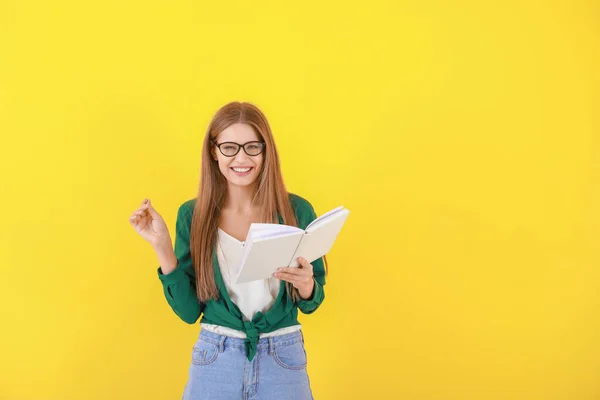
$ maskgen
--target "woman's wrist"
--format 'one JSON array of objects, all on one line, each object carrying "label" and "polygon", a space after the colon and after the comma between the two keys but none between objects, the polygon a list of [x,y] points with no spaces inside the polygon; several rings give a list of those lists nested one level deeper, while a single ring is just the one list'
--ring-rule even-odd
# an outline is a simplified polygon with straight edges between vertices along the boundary
[{"label": "woman's wrist", "polygon": [[304,300],[307,300],[313,297],[314,290],[315,284],[314,278],[312,278],[310,284],[307,288],[299,289],[299,293],[300,297]]},{"label": "woman's wrist", "polygon": [[173,271],[177,267],[178,261],[175,254],[171,243],[161,243],[154,246],[154,247],[162,273],[166,275]]}]

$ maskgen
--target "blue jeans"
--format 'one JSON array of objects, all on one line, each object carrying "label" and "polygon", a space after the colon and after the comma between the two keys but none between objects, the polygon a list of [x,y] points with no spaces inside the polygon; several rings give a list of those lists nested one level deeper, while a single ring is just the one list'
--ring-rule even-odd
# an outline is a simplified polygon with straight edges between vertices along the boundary
[{"label": "blue jeans", "polygon": [[257,346],[257,351],[252,361],[248,361],[245,351],[244,339],[230,337],[201,330],[198,339],[193,347],[188,379],[182,400],[220,400],[225,399],[230,400],[313,400],[307,370],[307,359],[302,330],[282,335],[260,339]]}]

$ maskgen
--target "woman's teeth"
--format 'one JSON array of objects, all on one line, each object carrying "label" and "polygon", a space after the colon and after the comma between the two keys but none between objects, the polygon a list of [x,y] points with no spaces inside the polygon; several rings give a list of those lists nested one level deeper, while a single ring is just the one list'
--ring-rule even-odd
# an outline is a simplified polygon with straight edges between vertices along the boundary
[{"label": "woman's teeth", "polygon": [[242,168],[232,167],[234,168],[230,168],[236,173],[237,176],[242,177],[248,176],[253,168],[253,167]]}]

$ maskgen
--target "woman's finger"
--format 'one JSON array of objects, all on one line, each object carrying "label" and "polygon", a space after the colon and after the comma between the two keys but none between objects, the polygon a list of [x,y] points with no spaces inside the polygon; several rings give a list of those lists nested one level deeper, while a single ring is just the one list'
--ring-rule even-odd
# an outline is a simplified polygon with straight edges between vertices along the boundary
[{"label": "woman's finger", "polygon": [[149,208],[150,206],[150,201],[147,199],[146,198],[138,208],[138,210],[145,210]]},{"label": "woman's finger", "polygon": [[148,212],[152,218],[161,220],[162,218],[159,213],[155,210],[151,202],[151,200],[148,200],[147,204],[148,206],[147,211],[148,209]]},{"label": "woman's finger", "polygon": [[297,259],[301,266],[305,269],[310,269],[312,272],[312,264],[308,262],[305,258],[301,257],[300,257]]},{"label": "woman's finger", "polygon": [[282,267],[278,268],[277,272],[282,272],[294,275],[301,276],[312,275],[312,271],[310,271],[306,269],[301,268],[285,267]]},{"label": "woman's finger", "polygon": [[296,284],[300,284],[308,282],[311,278],[307,276],[300,276],[288,273],[282,272],[277,272],[279,273],[275,273],[275,277],[279,279],[287,281],[296,285]]},{"label": "woman's finger", "polygon": [[293,283],[295,283],[300,280],[301,277],[298,276],[294,274],[283,272],[276,272],[274,275],[276,278],[287,281]]},{"label": "woman's finger", "polygon": [[301,286],[301,282],[297,280],[291,280],[293,279],[288,280],[286,279],[280,278],[281,281],[288,282],[293,285],[293,286],[297,288],[297,287]]}]

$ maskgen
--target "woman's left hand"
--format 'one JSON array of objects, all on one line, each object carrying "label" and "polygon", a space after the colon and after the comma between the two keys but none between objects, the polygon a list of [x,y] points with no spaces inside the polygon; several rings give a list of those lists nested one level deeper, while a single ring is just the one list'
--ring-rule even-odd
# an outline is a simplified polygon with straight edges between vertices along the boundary
[{"label": "woman's left hand", "polygon": [[298,289],[300,297],[303,299],[307,299],[312,296],[314,287],[313,270],[313,266],[305,259],[299,256],[298,261],[301,265],[297,268],[289,267],[281,267],[272,275],[276,278],[292,283],[294,287]]}]

